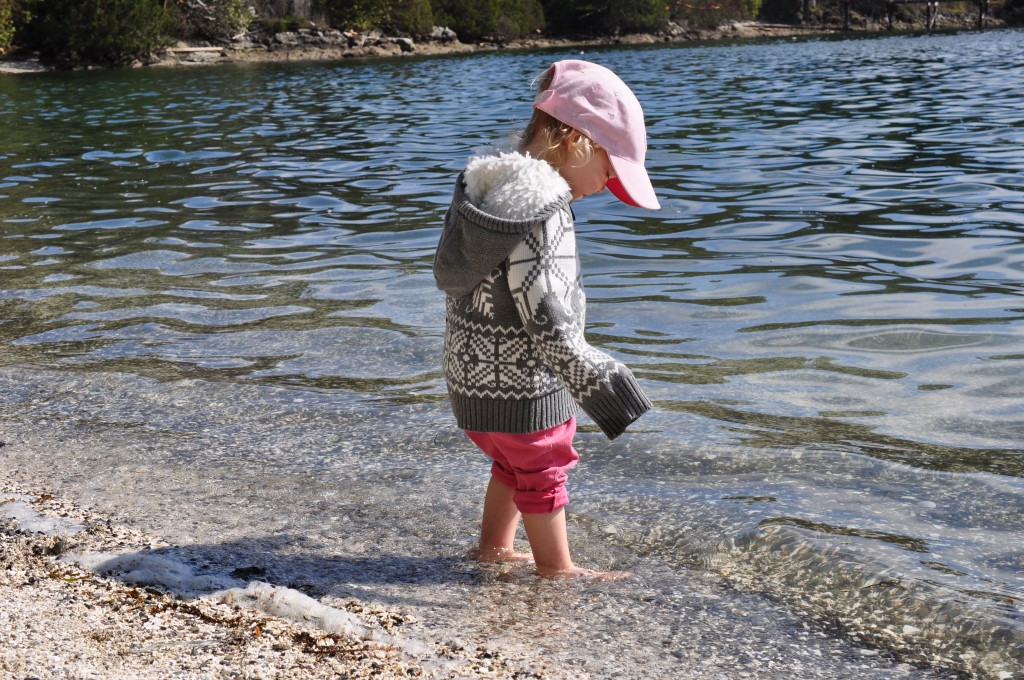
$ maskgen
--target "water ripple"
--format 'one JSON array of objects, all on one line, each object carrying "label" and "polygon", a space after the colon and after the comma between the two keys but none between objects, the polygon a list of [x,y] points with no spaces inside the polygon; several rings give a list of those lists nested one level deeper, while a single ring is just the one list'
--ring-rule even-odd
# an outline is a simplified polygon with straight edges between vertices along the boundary
[{"label": "water ripple", "polygon": [[[648,117],[650,172],[665,209],[640,212],[601,194],[576,205],[592,343],[627,359],[659,407],[628,440],[627,471],[618,470],[589,423],[580,422],[589,465],[612,481],[588,481],[613,501],[585,506],[594,518],[612,512],[631,553],[669,554],[740,577],[762,576],[762,586],[810,607],[814,616],[859,619],[867,636],[894,630],[897,649],[971,655],[983,646],[1011,668],[1020,631],[1021,542],[1024,333],[1024,87],[1020,31],[958,35],[594,51],[636,89]],[[355,404],[401,409],[442,402],[443,305],[430,274],[432,255],[455,176],[470,155],[504,140],[530,113],[525,86],[556,54],[521,53],[419,61],[256,66],[187,72],[78,73],[0,84],[0,129],[18,131],[0,153],[0,340],[4,364],[66,370],[302,390]],[[949,625],[931,637],[904,632],[900,600]],[[884,584],[876,599],[843,595]],[[958,638],[966,613],[983,622]],[[311,432],[328,431],[335,423],[326,415]],[[302,465],[326,465],[310,453]]]}]

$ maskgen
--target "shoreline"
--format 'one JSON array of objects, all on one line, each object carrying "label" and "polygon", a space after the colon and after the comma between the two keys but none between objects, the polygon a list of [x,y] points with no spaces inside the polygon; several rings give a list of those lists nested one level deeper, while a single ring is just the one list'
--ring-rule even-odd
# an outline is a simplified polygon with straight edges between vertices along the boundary
[{"label": "shoreline", "polygon": [[[198,628],[201,635],[189,639],[192,644],[188,647],[177,647],[174,651],[178,654],[189,657],[201,655],[205,648],[220,645],[218,654],[208,663],[218,663],[222,659],[243,658],[241,652],[237,652],[224,641],[231,642],[235,626],[232,622],[233,610],[210,612],[200,609],[201,615],[178,609],[159,611],[167,602],[153,600],[157,595],[146,590],[131,586],[116,581],[111,585],[115,589],[127,587],[128,593],[121,593],[122,597],[112,605],[110,614],[111,618],[120,616],[120,612],[134,613],[132,618],[124,622],[133,627],[132,634],[137,634],[159,614],[161,619],[165,614],[169,617],[176,613],[182,615],[183,621],[178,624],[167,624],[161,621],[154,625],[165,626],[184,625],[185,635],[190,633],[195,634],[191,627]],[[18,549],[18,554],[25,554],[26,558],[36,560],[33,574],[39,574],[38,578],[26,574],[25,583],[30,578],[36,578],[36,582],[59,586],[52,597],[39,599],[40,612],[38,616],[44,620],[50,615],[45,612],[60,612],[66,605],[70,587],[75,587],[74,583],[87,582],[80,587],[86,587],[95,577],[86,575],[77,582],[73,580],[79,576],[76,572],[57,572],[58,579],[52,576],[53,572],[48,568],[59,555],[64,554],[58,549],[58,542],[47,539],[29,541]],[[275,635],[276,641],[273,645],[282,646],[295,644],[303,646],[297,638],[303,631],[298,631],[294,635],[275,625],[265,625],[258,622],[253,626],[248,626],[242,620],[241,637],[245,640],[244,634],[249,631],[250,638]],[[179,634],[177,638],[167,639],[141,639],[136,642],[128,643],[128,654],[152,658],[155,651],[160,649],[159,645],[180,644],[176,640],[185,636]],[[35,493],[36,500],[28,504],[51,513],[74,512],[60,505],[49,506],[43,494]],[[143,536],[130,547],[131,551],[154,550],[153,544]],[[216,618],[219,622],[218,626],[209,631],[199,625],[206,622],[205,617]],[[86,609],[89,602],[107,597],[101,590],[84,598]],[[96,643],[92,630],[86,630],[84,634],[84,644]],[[97,517],[95,522],[90,522],[97,532],[103,533],[102,517]],[[114,656],[122,647],[105,648],[104,656]],[[64,628],[71,623],[60,619],[58,624],[47,623],[43,625]],[[52,483],[45,477],[39,477],[43,488]],[[238,569],[244,569],[252,563],[243,562],[238,564]],[[287,649],[274,649],[272,644],[271,652],[286,653]],[[25,588],[25,592],[29,592],[25,599],[35,599],[29,589]],[[140,615],[138,602],[140,598],[144,599]],[[41,488],[33,482],[31,488],[36,489]],[[265,653],[265,648],[260,648],[257,654]],[[317,658],[315,652],[308,652],[313,658]],[[14,602],[4,594],[6,602]],[[155,549],[159,550],[164,546],[157,544]],[[70,585],[66,586],[60,583],[61,579]],[[0,521],[0,532],[5,525]],[[261,630],[260,636],[252,631]],[[377,669],[379,677],[384,671]],[[150,620],[143,620],[142,616],[147,616]],[[298,655],[300,660],[297,664],[305,657]],[[199,653],[193,653],[193,649],[197,649]],[[198,617],[200,622],[192,621]],[[386,663],[378,659],[377,663]],[[119,538],[113,535],[112,540]],[[281,664],[288,663],[285,659]],[[0,496],[0,502],[5,497]],[[152,609],[157,609],[155,615]]]},{"label": "shoreline", "polygon": [[[884,25],[865,20],[850,29],[827,24],[797,25],[756,21],[736,21],[711,29],[682,29],[677,27],[665,34],[637,34],[589,39],[552,38],[542,37],[500,42],[461,43],[458,39],[415,41],[409,38],[386,36],[375,31],[359,37],[337,31],[302,30],[292,33],[280,33],[255,43],[248,37],[227,45],[179,43],[158,53],[148,60],[133,62],[128,68],[315,61],[337,61],[357,59],[418,57],[545,49],[667,44],[678,45],[694,45],[735,40],[740,41],[766,39],[912,34],[929,33],[926,29],[904,22],[888,32]],[[38,58],[11,55],[0,58],[0,74],[23,74],[53,72],[61,69],[40,62]],[[968,30],[992,30],[1006,27],[1002,21],[991,19],[984,29],[975,28],[971,19],[963,15],[950,15],[933,32]],[[101,70],[107,67],[88,65],[69,70]]]},{"label": "shoreline", "polygon": [[[174,546],[111,515],[86,508],[51,493],[6,482],[0,485],[0,551],[5,561],[0,580],[0,676],[32,678],[71,677],[86,680],[279,680],[320,680],[327,678],[394,680],[401,678],[572,680],[591,677],[547,660],[501,644],[478,646],[417,629],[417,618],[397,607],[362,598],[313,598],[294,588],[248,579],[262,575],[258,566],[238,566],[227,575],[203,574],[188,561],[168,558],[187,553],[187,546]],[[879,650],[856,649],[806,623],[797,644],[786,653],[804,664],[810,678],[830,677],[809,670],[815,661],[838,662],[845,657],[852,675],[842,677],[929,679],[952,678],[956,674],[939,667],[902,662]],[[743,664],[735,677],[759,677],[779,670],[772,659],[745,653],[741,639],[734,650],[714,649],[711,661],[734,654]],[[703,680],[711,675],[688,666],[700,664],[700,653],[692,650],[673,676],[681,680]],[[749,624],[750,612],[732,609],[732,624]],[[719,594],[703,593],[699,611],[720,601]],[[697,577],[688,588],[702,593],[710,581]],[[738,607],[751,600],[738,593]]]},{"label": "shoreline", "polygon": [[[260,574],[258,567],[238,567],[227,576],[196,575],[188,564],[165,558],[176,548],[122,523],[116,518],[82,508],[53,495],[5,483],[0,489],[0,547],[6,566],[0,574],[0,673],[6,677],[48,677],[162,679],[173,677],[246,679],[285,678],[300,680],[329,677],[362,678],[457,677],[470,679],[507,677],[514,671],[493,653],[448,646],[405,636],[403,626],[413,619],[400,611],[353,599],[327,606],[295,589],[247,580]],[[535,671],[530,677],[547,679],[547,674]]]},{"label": "shoreline", "polygon": [[[0,373],[10,405],[0,423],[0,545],[7,567],[0,574],[0,677],[60,677],[145,680],[177,677],[257,680],[350,677],[529,678],[533,680],[670,677],[687,680],[715,677],[766,677],[797,666],[807,680],[946,680],[959,676],[953,671],[904,658],[793,610],[789,605],[727,582],[716,572],[690,570],[659,557],[628,556],[637,578],[613,583],[546,581],[511,565],[481,565],[469,559],[465,528],[476,521],[475,508],[460,514],[451,530],[417,523],[425,511],[455,507],[426,505],[416,492],[421,478],[375,477],[370,486],[394,486],[396,496],[380,496],[379,503],[412,498],[410,511],[389,516],[393,530],[362,519],[363,508],[338,497],[308,506],[321,508],[337,540],[324,545],[321,532],[279,524],[272,495],[254,494],[253,483],[266,479],[261,471],[222,478],[210,474],[225,458],[176,470],[168,461],[209,449],[220,452],[219,438],[195,440],[196,431],[245,432],[262,440],[268,431],[228,411],[209,421],[195,414],[251,388],[183,383],[174,392],[148,397],[122,382],[64,381],[8,370]],[[589,523],[584,504],[575,533],[589,564],[613,567],[623,547],[585,537],[604,530]],[[120,417],[116,397],[132,399],[132,414],[172,401],[183,426],[160,420],[142,423]],[[287,394],[268,404],[285,427],[312,406]],[[40,405],[70,393],[89,397],[65,410]],[[538,617],[545,621],[542,654],[535,647]],[[336,454],[359,461],[364,448]],[[267,512],[277,518],[272,525],[253,521]],[[266,446],[277,446],[288,439],[266,438]],[[282,489],[303,480],[282,477]],[[382,509],[372,504],[365,513],[378,516]],[[196,487],[182,497],[182,486]]]}]

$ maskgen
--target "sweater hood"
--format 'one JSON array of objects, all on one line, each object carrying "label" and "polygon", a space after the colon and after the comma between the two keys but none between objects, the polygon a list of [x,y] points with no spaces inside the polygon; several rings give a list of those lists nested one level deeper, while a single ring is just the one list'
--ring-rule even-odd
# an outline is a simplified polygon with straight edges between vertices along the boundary
[{"label": "sweater hood", "polygon": [[549,163],[516,152],[472,158],[457,181],[451,205],[445,217],[445,227],[435,256],[434,273],[438,287],[451,297],[460,298],[471,292],[506,260],[513,248],[536,227],[543,224],[560,210],[568,210],[572,196],[568,184]]},{"label": "sweater hood", "polygon": [[569,186],[556,169],[546,162],[515,152],[489,156],[475,157],[468,163],[463,175],[466,188],[466,198],[483,212],[506,219],[515,220],[530,220],[571,191]]}]

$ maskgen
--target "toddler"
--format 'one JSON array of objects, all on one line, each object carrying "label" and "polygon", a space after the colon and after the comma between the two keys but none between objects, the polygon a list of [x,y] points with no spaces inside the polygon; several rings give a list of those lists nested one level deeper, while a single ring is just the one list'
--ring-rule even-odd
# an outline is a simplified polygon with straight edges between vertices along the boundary
[{"label": "toddler", "polygon": [[[473,158],[459,176],[435,257],[434,272],[438,287],[446,293],[445,376],[456,423],[492,461],[476,558],[481,561],[534,560],[538,575],[549,577],[572,576],[615,577],[574,566],[568,545],[564,507],[568,502],[565,473],[579,460],[572,443],[576,428],[575,414],[580,406],[611,440],[652,407],[628,367],[589,345],[584,336],[585,306],[570,203],[606,188],[628,205],[656,209],[660,207],[645,169],[646,137],[642,108],[630,89],[609,69],[583,60],[557,61],[542,75],[532,117],[516,152]],[[533,555],[514,552],[513,541],[521,516]]]}]

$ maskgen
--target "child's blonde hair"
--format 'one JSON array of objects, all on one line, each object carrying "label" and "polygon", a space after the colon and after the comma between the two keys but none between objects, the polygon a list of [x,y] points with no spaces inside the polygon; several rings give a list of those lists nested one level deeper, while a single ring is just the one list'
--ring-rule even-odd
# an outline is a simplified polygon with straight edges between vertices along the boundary
[{"label": "child's blonde hair", "polygon": [[[558,120],[549,114],[535,107],[532,117],[521,137],[520,146],[525,147],[538,138],[541,142],[544,150],[543,159],[556,167],[561,167],[573,160],[580,165],[587,163],[600,146],[595,142],[574,128]],[[554,75],[553,66],[538,77],[538,96],[549,88]]]}]

